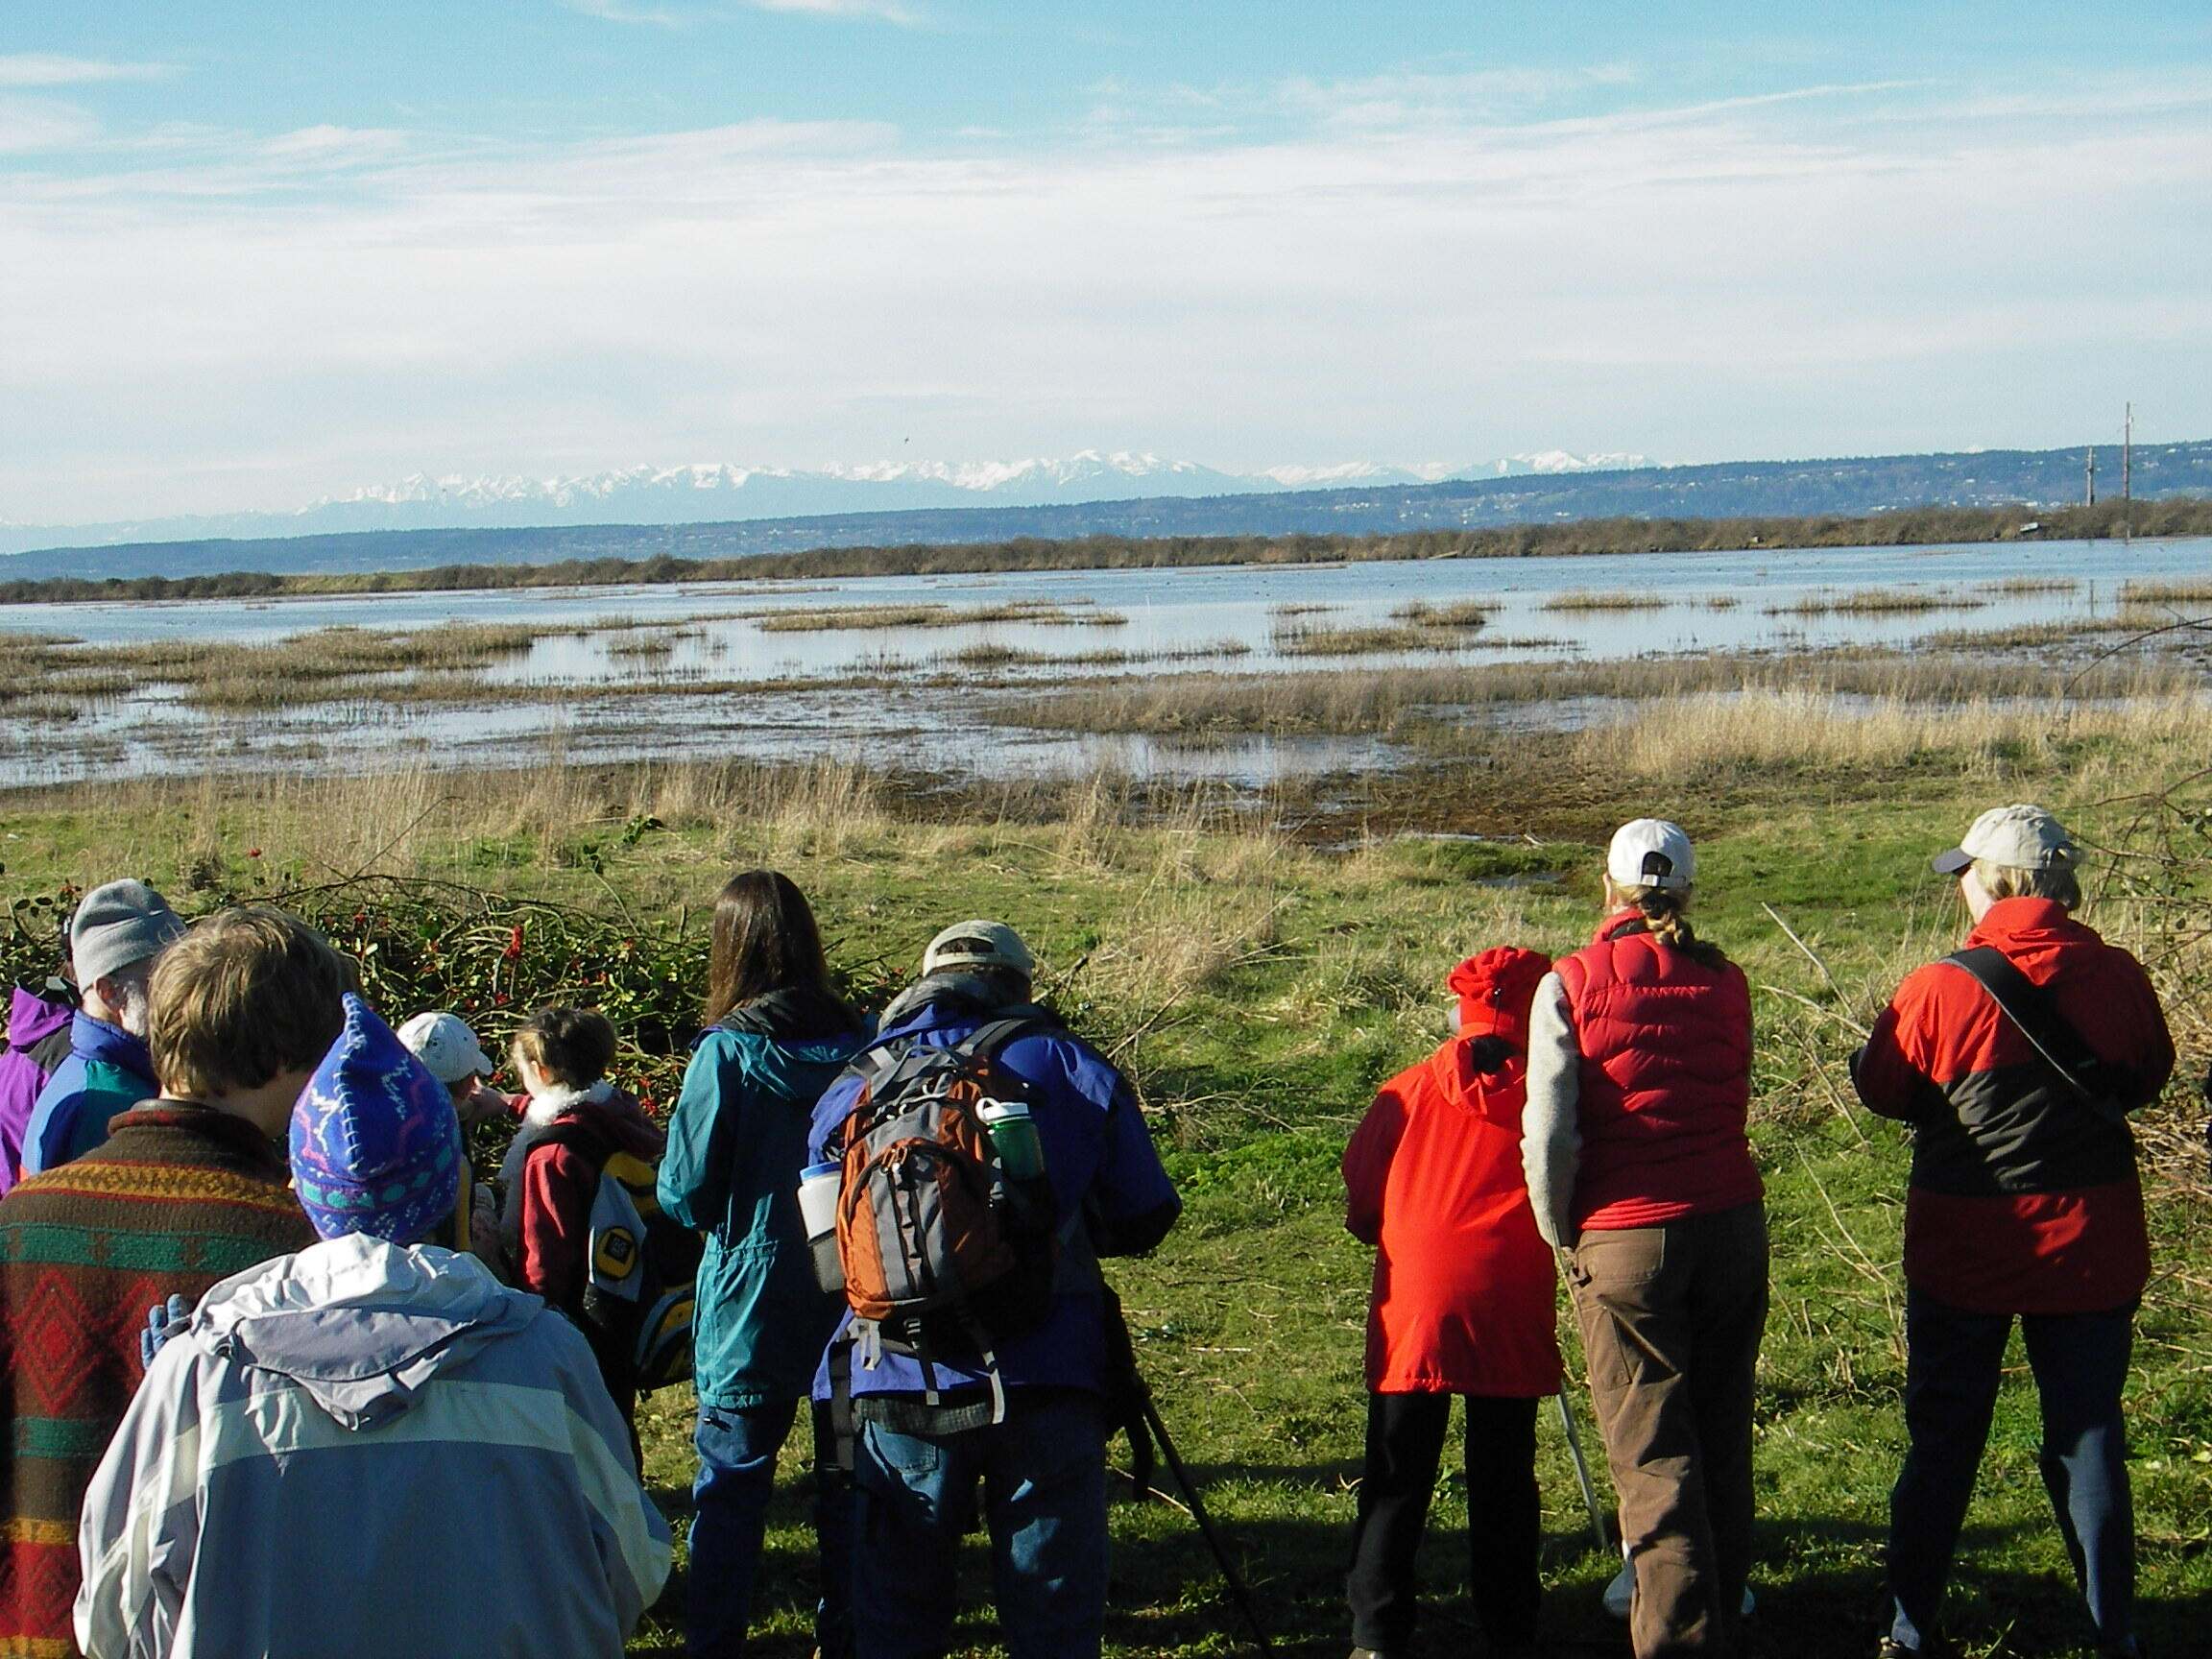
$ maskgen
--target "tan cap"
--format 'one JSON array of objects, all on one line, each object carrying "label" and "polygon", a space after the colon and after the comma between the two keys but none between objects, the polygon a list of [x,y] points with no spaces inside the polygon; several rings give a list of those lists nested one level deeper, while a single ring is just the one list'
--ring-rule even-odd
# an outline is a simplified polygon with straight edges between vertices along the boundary
[{"label": "tan cap", "polygon": [[1625,823],[1616,831],[1608,848],[1606,873],[1619,889],[1648,887],[1675,891],[1687,890],[1695,880],[1695,854],[1688,833],[1671,821],[1647,818]]},{"label": "tan cap", "polygon": [[976,920],[958,924],[942,930],[926,949],[922,964],[925,975],[963,968],[996,968],[1013,971],[1029,979],[1034,976],[1035,959],[1014,929],[1001,922]]},{"label": "tan cap", "polygon": [[2039,870],[2073,866],[2080,852],[2057,818],[2040,806],[2022,804],[1993,808],[1979,816],[1957,847],[1936,855],[1931,862],[1933,870],[1948,876],[1960,875],[1978,859],[2008,868]]}]

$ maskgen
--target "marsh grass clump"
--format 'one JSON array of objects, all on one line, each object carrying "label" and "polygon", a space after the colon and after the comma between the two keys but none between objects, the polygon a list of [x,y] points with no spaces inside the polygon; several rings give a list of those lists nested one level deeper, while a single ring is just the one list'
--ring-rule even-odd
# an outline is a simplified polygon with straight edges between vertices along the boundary
[{"label": "marsh grass clump", "polygon": [[1572,589],[1550,596],[1541,605],[1544,610],[1564,613],[1625,613],[1663,610],[1676,602],[1667,595],[1649,591]]},{"label": "marsh grass clump", "polygon": [[2130,578],[2120,584],[2119,595],[2122,605],[2192,605],[2212,604],[2212,580],[2191,580]]},{"label": "marsh grass clump", "polygon": [[1127,615],[1082,603],[1026,599],[961,607],[937,601],[909,605],[867,605],[832,606],[752,613],[757,627],[766,633],[944,628],[998,623],[1024,623],[1043,626],[1115,627],[1127,625]]},{"label": "marsh grass clump", "polygon": [[62,660],[69,667],[130,677],[132,690],[150,684],[176,685],[184,702],[200,709],[247,710],[388,694],[399,676],[440,677],[470,672],[522,654],[554,631],[528,625],[448,623],[414,630],[378,630],[348,625],[311,631],[266,641],[169,639],[78,647]]},{"label": "marsh grass clump", "polygon": [[1881,588],[1840,592],[1822,590],[1766,607],[1766,614],[1809,617],[1830,615],[1871,616],[1978,609],[1991,602],[1985,594],[1934,591],[1911,588]]},{"label": "marsh grass clump", "polygon": [[1486,627],[1500,605],[1483,599],[1444,602],[1411,601],[1393,609],[1389,624],[1328,624],[1304,622],[1279,613],[1269,637],[1275,651],[1286,656],[1364,655],[1412,651],[1455,651],[1477,642],[1472,637]]},{"label": "marsh grass clump", "polygon": [[1389,613],[1393,619],[1423,628],[1479,628],[1486,626],[1491,616],[1503,608],[1503,601],[1480,599],[1461,599],[1444,602],[1414,601],[1399,606]]}]

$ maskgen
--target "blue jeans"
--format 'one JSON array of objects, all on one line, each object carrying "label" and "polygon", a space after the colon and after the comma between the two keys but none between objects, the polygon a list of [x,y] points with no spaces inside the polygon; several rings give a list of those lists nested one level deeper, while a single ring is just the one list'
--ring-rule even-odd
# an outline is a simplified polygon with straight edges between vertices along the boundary
[{"label": "blue jeans", "polygon": [[1107,1585],[1108,1537],[1103,1423],[1099,1399],[1082,1390],[1015,1390],[1003,1423],[948,1435],[900,1433],[874,1423],[862,1425],[855,1452],[858,1531],[854,1573],[855,1649],[860,1659],[936,1659],[950,1649],[957,1605],[957,1546],[973,1516],[978,1479],[991,1544],[995,1600],[1009,1659],[1095,1659],[1100,1651]]},{"label": "blue jeans", "polygon": [[[1894,1610],[1890,1637],[1919,1649],[1934,1639],[1945,1586],[1987,1437],[2012,1315],[1962,1312],[1915,1291],[1908,1294],[1908,1364],[1905,1402],[1910,1449],[1891,1499],[1888,1576]],[[2121,1401],[2131,1351],[2134,1304],[2097,1313],[2020,1316],[2026,1351],[2040,1398],[2043,1431],[2040,1464],[2042,1477],[2101,1643],[2117,1647],[2132,1638],[2136,1545]]]},{"label": "blue jeans", "polygon": [[[693,1488],[695,1510],[691,1530],[686,1612],[686,1652],[695,1659],[737,1659],[745,1650],[754,1586],[778,1455],[795,1421],[797,1403],[786,1401],[749,1409],[701,1408],[694,1435],[700,1465]],[[827,1659],[842,1659],[851,1652],[849,1583],[852,1507],[850,1479],[835,1469],[827,1407],[815,1408],[814,1516],[823,1584],[816,1623],[816,1644]]]}]

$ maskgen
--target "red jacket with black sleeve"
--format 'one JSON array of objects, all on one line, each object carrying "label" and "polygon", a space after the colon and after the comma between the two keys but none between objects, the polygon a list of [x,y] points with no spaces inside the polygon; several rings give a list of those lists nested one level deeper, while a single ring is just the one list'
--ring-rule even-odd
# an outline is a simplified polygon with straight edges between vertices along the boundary
[{"label": "red jacket with black sleeve", "polygon": [[[1995,1314],[2106,1311],[2133,1301],[2149,1279],[2149,1253],[2132,1135],[2081,1101],[1964,969],[1937,961],[1907,977],[1853,1064],[1857,1091],[1870,1111],[1912,1124],[1915,1136],[1906,1216],[1905,1273],[1911,1287],[1960,1310]],[[2049,900],[2017,897],[1993,903],[1965,944],[1994,947],[2050,998],[2057,1012],[2100,1058],[2121,1102],[2131,1110],[2155,1098],[2171,1073],[2176,1054],[2159,1004],[2142,966]]]}]

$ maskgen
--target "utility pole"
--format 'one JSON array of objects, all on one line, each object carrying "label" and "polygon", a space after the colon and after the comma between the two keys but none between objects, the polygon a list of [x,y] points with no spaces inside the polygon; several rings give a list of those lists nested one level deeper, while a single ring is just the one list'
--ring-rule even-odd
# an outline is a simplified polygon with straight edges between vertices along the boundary
[{"label": "utility pole", "polygon": [[2124,543],[2131,541],[2131,452],[2132,404],[2129,400],[2126,405],[2123,452],[2123,534]]},{"label": "utility pole", "polygon": [[2094,446],[2090,446],[2086,451],[2085,466],[2085,486],[2084,506],[2093,507],[2096,503],[2096,458]]}]

